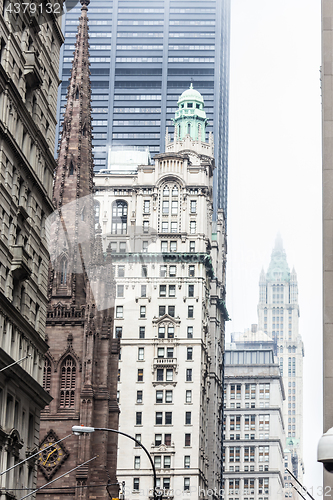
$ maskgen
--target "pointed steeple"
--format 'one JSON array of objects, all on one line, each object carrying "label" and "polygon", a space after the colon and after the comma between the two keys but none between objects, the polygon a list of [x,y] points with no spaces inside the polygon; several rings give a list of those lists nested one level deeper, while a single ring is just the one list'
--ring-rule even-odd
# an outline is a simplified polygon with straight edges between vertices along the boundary
[{"label": "pointed steeple", "polygon": [[67,96],[67,103],[63,123],[63,128],[59,148],[59,153],[55,178],[53,198],[56,208],[60,208],[65,204],[92,193],[93,189],[93,164],[91,127],[91,93],[88,33],[88,20],[87,13],[90,0],[81,0],[82,5],[74,56]]},{"label": "pointed steeple", "polygon": [[272,252],[271,256],[271,260],[269,266],[266,277],[270,281],[290,281],[290,272],[286,257],[286,254],[284,249],[281,235],[278,233],[275,241],[275,245]]},{"label": "pointed steeple", "polygon": [[278,231],[275,242],[275,247],[274,249],[279,251],[283,251],[283,243],[282,238],[280,233]]},{"label": "pointed steeple", "polygon": [[[58,153],[58,159],[54,182],[53,201],[55,206],[59,211],[50,251],[55,270],[51,276],[50,291],[50,296],[58,296],[60,292],[63,297],[70,297],[70,302],[78,305],[86,300],[83,292],[86,282],[82,273],[89,265],[92,255],[94,242],[93,191],[93,164],[92,143],[91,90],[89,62],[88,23],[87,11],[90,0],[80,0],[82,5],[76,41],[75,50],[67,96],[67,101]],[[59,252],[60,248],[65,250]]]}]

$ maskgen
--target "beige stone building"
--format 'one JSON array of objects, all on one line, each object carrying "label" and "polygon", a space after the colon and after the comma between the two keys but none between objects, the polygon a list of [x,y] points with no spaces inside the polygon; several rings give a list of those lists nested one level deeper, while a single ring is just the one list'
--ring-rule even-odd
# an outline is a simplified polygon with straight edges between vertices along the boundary
[{"label": "beige stone building", "polygon": [[[57,18],[43,12],[30,18],[20,1],[17,15],[10,14],[8,1],[0,0],[0,36],[1,40],[0,63],[0,240],[0,369],[26,358],[0,373],[0,470],[3,471],[36,451],[39,443],[39,424],[40,412],[50,401],[50,396],[42,389],[44,357],[47,347],[45,340],[45,329],[47,298],[47,279],[49,258],[46,239],[45,220],[52,211],[52,177],[56,162],[53,156],[55,135],[59,53],[63,38]],[[31,460],[0,477],[0,498],[21,498],[23,493],[14,489],[31,488],[35,485],[36,475],[35,461]]]},{"label": "beige stone building", "polygon": [[[104,248],[111,247],[117,284],[115,308],[115,333],[121,340],[118,392],[120,412],[119,429],[135,437],[145,445],[153,458],[157,473],[157,485],[167,498],[218,498],[221,487],[222,389],[222,374],[224,339],[224,324],[227,314],[224,304],[225,288],[226,241],[223,211],[219,211],[217,223],[212,222],[212,185],[214,164],[212,136],[206,143],[204,102],[199,92],[191,88],[183,93],[178,102],[179,108],[176,112],[177,134],[173,141],[166,137],[166,152],[155,156],[154,164],[150,163],[148,152],[128,151],[114,152],[112,169],[95,175],[97,217],[101,225]],[[117,474],[119,482],[125,481],[126,499],[136,500],[139,494],[151,497],[153,484],[150,464],[146,455],[130,441],[120,437]]]},{"label": "beige stone building", "polygon": [[[323,431],[325,432],[333,426],[333,340],[332,336],[333,326],[333,250],[333,207],[332,203],[333,181],[333,118],[332,107],[333,93],[332,89],[333,75],[333,45],[332,41],[333,31],[333,6],[331,0],[322,0],[322,66],[321,70],[322,76],[322,113],[323,135],[323,309],[323,352],[324,412]],[[333,474],[324,471],[324,486],[333,490]]]}]

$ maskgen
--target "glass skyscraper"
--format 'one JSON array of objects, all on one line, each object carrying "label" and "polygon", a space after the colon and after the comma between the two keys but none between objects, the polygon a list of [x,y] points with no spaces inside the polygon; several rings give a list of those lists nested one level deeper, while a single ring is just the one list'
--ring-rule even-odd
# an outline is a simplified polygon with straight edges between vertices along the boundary
[{"label": "glass skyscraper", "polygon": [[[107,169],[110,147],[148,147],[152,155],[164,151],[166,127],[173,134],[173,119],[179,95],[192,84],[204,97],[205,109],[209,121],[207,131],[214,131],[216,170],[214,180],[214,209],[227,207],[229,70],[229,34],[230,0],[136,0],[91,0],[89,11],[92,106],[95,166],[96,170]],[[64,22],[65,39],[61,72],[61,100],[58,112],[61,120],[64,109],[80,9],[78,5],[67,13]]]}]

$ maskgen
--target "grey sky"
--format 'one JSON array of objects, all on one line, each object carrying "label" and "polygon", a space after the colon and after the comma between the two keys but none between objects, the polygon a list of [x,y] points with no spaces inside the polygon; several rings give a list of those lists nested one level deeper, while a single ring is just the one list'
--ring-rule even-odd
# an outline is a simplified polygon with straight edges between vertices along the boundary
[{"label": "grey sky", "polygon": [[242,331],[257,321],[258,284],[261,267],[267,270],[277,231],[281,233],[289,266],[294,266],[298,275],[300,312],[300,330],[305,346],[304,371],[304,432],[305,486],[313,487],[316,499],[321,496],[317,487],[322,481],[322,466],[316,462],[316,447],[322,432],[322,358],[321,175],[320,42],[320,0],[232,0],[231,41],[229,185],[228,229],[227,307],[232,320],[227,327],[227,332]]}]

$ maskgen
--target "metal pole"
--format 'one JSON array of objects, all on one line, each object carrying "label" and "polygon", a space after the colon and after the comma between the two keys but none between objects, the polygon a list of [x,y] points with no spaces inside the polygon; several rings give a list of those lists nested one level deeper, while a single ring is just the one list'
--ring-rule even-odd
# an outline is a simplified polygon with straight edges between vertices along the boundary
[{"label": "metal pole", "polygon": [[29,357],[31,357],[31,354],[29,354],[24,357],[20,359],[19,360],[14,362],[9,365],[6,366],[0,370],[0,373],[5,370],[15,365],[16,364],[17,364],[26,359]]},{"label": "metal pole", "polygon": [[113,432],[124,436],[127,437],[132,440],[142,448],[145,452],[148,457],[151,464],[153,470],[154,482],[153,496],[154,500],[157,500],[156,491],[156,479],[157,479],[156,475],[156,471],[154,463],[150,454],[144,445],[132,436],[121,431],[113,429],[103,428],[95,428],[95,430]]},{"label": "metal pole", "polygon": [[[286,469],[286,470],[294,479],[297,483],[301,486],[302,490],[308,494],[312,500],[316,500],[314,498],[300,482],[291,471],[287,468]],[[299,494],[299,492],[297,489],[296,492],[297,490]]]}]

